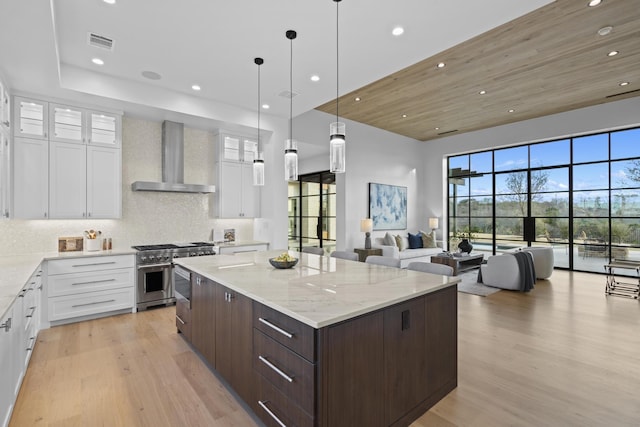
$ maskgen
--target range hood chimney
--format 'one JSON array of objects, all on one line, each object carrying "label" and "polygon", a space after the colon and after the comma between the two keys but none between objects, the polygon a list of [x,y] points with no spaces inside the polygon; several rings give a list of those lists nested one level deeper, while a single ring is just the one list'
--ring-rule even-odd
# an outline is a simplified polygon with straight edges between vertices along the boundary
[{"label": "range hood chimney", "polygon": [[184,183],[184,124],[170,121],[164,121],[162,125],[162,182],[155,182],[139,181],[133,182],[131,187],[133,191],[149,191],[170,192],[193,193],[211,193],[215,192],[215,185],[187,184]]}]

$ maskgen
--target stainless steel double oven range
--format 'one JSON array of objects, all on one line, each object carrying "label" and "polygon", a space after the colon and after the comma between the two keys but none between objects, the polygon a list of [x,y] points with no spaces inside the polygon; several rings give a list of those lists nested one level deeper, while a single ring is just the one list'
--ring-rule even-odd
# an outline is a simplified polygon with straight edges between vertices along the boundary
[{"label": "stainless steel double oven range", "polygon": [[173,274],[173,259],[183,257],[213,255],[217,253],[217,249],[212,243],[204,242],[195,242],[191,243],[181,243],[135,246],[131,247],[136,250],[137,282],[137,307],[138,311],[147,309],[148,307],[160,305],[169,305],[175,303],[175,290]]}]

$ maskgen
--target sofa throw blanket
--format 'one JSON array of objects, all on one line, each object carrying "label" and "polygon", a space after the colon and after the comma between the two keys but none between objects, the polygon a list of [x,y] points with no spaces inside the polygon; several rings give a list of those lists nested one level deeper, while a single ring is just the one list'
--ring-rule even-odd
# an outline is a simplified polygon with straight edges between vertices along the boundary
[{"label": "sofa throw blanket", "polygon": [[518,265],[520,274],[521,292],[528,292],[535,287],[536,276],[535,269],[532,256],[530,252],[521,251],[513,254],[516,258]]}]

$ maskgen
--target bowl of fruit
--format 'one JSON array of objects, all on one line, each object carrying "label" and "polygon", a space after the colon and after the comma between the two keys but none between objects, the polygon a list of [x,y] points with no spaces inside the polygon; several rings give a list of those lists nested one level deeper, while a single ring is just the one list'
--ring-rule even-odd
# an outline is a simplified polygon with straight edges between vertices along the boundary
[{"label": "bowl of fruit", "polygon": [[269,259],[270,264],[274,267],[278,269],[286,269],[291,268],[297,264],[299,258],[292,257],[287,251],[277,257]]}]

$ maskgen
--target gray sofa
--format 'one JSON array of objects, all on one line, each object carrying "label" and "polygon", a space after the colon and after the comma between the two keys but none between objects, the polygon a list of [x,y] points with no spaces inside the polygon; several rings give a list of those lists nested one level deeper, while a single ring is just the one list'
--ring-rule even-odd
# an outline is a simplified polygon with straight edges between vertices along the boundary
[{"label": "gray sofa", "polygon": [[402,239],[407,249],[400,251],[398,246],[384,245],[383,241],[383,237],[376,237],[372,246],[375,248],[382,248],[382,256],[392,257],[400,260],[400,268],[406,268],[410,262],[430,262],[430,257],[442,252],[441,243],[437,243],[439,247],[433,248],[426,248],[408,249],[409,246],[408,241],[408,237],[404,236]]}]

